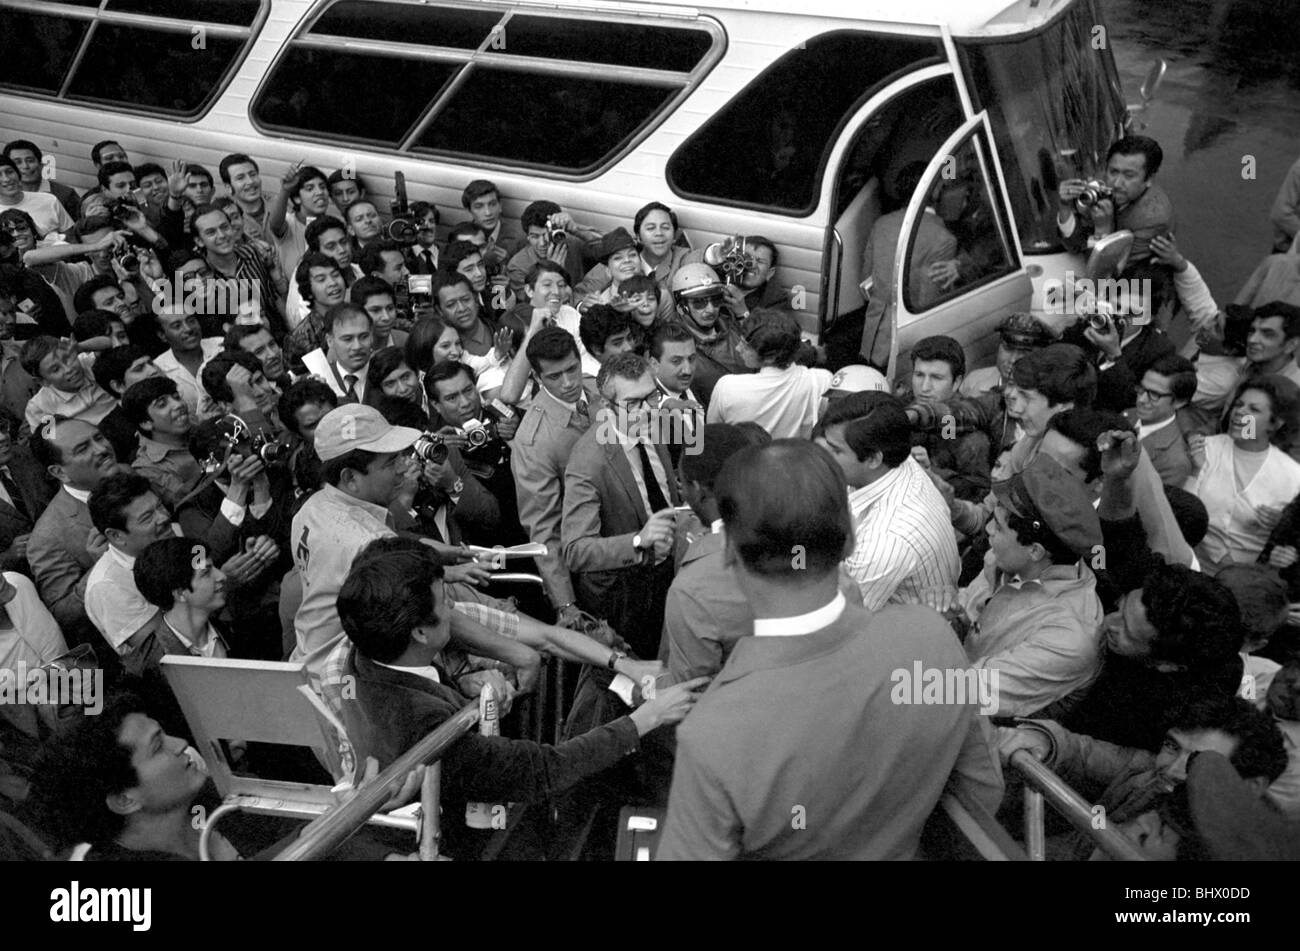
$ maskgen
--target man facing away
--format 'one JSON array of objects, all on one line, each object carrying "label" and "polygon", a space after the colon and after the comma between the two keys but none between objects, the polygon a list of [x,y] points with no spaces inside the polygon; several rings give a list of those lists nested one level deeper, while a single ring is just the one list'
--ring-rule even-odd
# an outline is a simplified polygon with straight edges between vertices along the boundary
[{"label": "man facing away", "polygon": [[803,441],[784,440],[743,450],[728,459],[715,486],[725,530],[725,558],[754,611],[753,635],[739,639],[722,671],[678,731],[678,750],[659,859],[908,859],[916,855],[922,827],[949,783],[969,791],[993,811],[1003,792],[999,768],[973,704],[895,704],[889,682],[897,670],[966,668],[967,662],[951,630],[934,612],[917,606],[887,607],[873,613],[848,605],[838,588],[838,566],[853,544],[845,477],[827,451]]}]

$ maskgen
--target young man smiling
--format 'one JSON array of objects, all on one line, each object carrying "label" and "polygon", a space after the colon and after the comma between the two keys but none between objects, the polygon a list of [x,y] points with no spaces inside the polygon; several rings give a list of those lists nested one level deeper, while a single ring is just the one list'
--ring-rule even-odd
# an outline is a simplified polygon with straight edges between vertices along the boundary
[{"label": "young man smiling", "polygon": [[188,438],[193,425],[193,418],[174,381],[164,375],[139,381],[128,388],[122,398],[123,409],[139,429],[139,448],[131,467],[146,478],[167,506],[174,506],[202,479],[202,470],[188,450]]},{"label": "young man smiling", "polygon": [[58,416],[85,420],[97,424],[115,408],[115,401],[87,376],[72,342],[42,335],[26,342],[20,352],[20,365],[30,376],[41,381],[42,386],[26,405],[25,420],[32,431],[46,419]]}]

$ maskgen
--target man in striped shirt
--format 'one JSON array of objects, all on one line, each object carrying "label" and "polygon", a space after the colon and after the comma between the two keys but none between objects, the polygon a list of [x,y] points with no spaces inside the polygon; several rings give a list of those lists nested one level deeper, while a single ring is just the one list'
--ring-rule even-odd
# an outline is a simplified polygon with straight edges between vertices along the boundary
[{"label": "man in striped shirt", "polygon": [[923,593],[930,589],[956,589],[959,570],[959,557],[947,503],[910,454],[910,425],[903,405],[894,395],[878,392],[862,392],[831,403],[813,435],[816,442],[831,453],[842,470],[850,488],[849,502],[854,525],[855,547],[844,563],[844,570],[857,582],[866,609],[874,611],[888,604],[925,603]]}]

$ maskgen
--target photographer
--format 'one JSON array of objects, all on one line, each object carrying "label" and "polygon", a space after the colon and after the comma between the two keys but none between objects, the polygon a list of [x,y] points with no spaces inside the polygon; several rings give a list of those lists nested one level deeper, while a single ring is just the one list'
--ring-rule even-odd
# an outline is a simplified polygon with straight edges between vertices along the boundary
[{"label": "photographer", "polygon": [[577,223],[555,203],[543,200],[534,202],[525,208],[520,220],[528,243],[511,257],[506,269],[511,289],[518,295],[523,291],[526,279],[536,264],[543,260],[550,260],[564,268],[570,285],[576,285],[594,261],[603,234],[597,230]]},{"label": "photographer", "polygon": [[511,470],[511,455],[508,443],[518,430],[519,416],[506,415],[496,406],[484,407],[472,369],[460,363],[443,362],[434,365],[425,377],[425,386],[431,408],[436,415],[433,425],[455,428],[447,440],[458,448],[469,474],[478,481],[495,500],[498,511],[497,517],[485,522],[473,517],[469,511],[457,510],[454,518],[468,541],[487,546],[496,544],[511,545],[528,541],[520,523],[515,485]]},{"label": "photographer", "polygon": [[1115,141],[1107,152],[1105,182],[1093,183],[1071,178],[1060,183],[1058,226],[1066,247],[1076,253],[1084,252],[1094,241],[1119,230],[1128,230],[1134,233],[1134,243],[1128,259],[1130,267],[1148,260],[1152,256],[1151,239],[1172,231],[1174,218],[1171,201],[1165,191],[1151,180],[1159,172],[1163,159],[1162,149],[1152,138],[1130,135]]},{"label": "photographer", "polygon": [[[77,230],[82,239],[80,244],[34,245],[22,254],[23,263],[49,282],[62,299],[70,322],[78,313],[73,299],[81,287],[93,278],[106,277],[121,285],[132,316],[143,313],[143,303],[154,296],[141,270],[147,269],[155,279],[163,275],[157,257],[148,243],[149,235],[157,236],[137,208],[123,218],[91,217],[78,222]],[[95,302],[92,306],[101,307],[103,303]]]},{"label": "photographer", "polygon": [[[70,302],[56,290],[45,277],[24,265],[24,256],[35,248],[40,237],[30,216],[24,211],[8,209],[0,213],[0,281],[5,287],[9,314],[8,333],[25,337],[36,331],[61,336],[67,332],[71,309]],[[15,329],[20,319],[23,330]]]}]

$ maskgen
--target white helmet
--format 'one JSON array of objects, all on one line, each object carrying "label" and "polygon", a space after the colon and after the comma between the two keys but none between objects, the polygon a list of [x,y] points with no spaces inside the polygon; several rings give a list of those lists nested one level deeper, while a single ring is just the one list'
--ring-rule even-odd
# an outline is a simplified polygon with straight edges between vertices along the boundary
[{"label": "white helmet", "polygon": [[672,275],[670,288],[675,298],[686,299],[704,296],[721,291],[722,285],[715,271],[705,263],[690,263],[682,266]]}]

